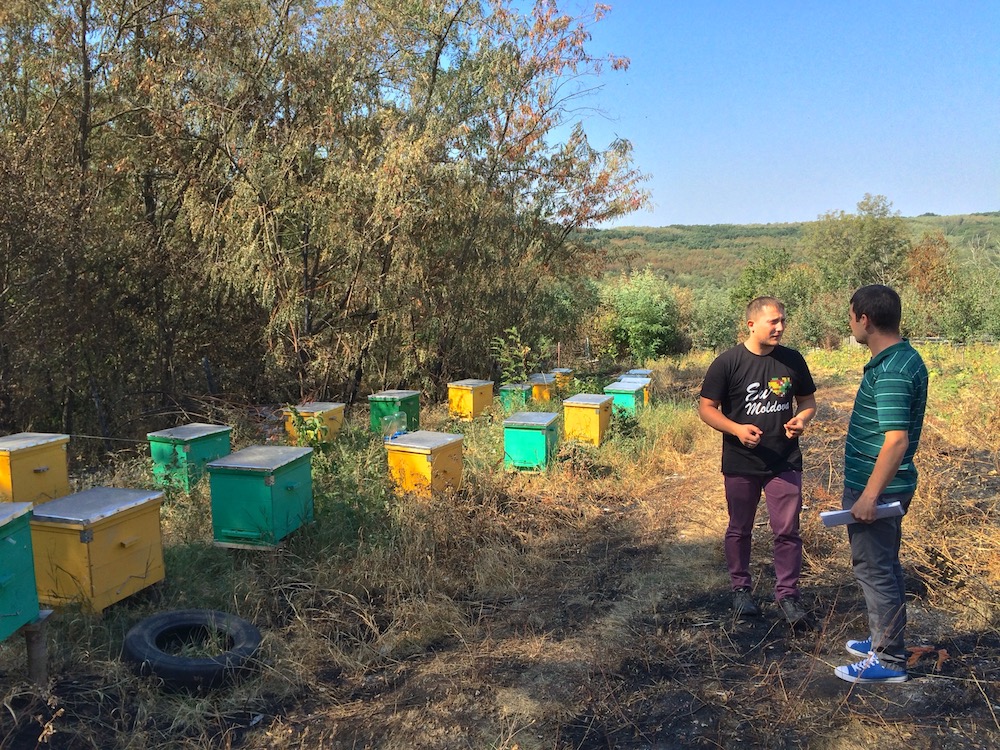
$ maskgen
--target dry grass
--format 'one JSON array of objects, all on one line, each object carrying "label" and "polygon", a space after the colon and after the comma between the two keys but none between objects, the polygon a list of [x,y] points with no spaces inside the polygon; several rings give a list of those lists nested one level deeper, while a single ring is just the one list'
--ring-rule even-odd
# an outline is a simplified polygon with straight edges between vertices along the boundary
[{"label": "dry grass", "polygon": [[[498,412],[468,424],[451,423],[442,407],[424,409],[424,427],[465,433],[466,487],[430,501],[394,496],[384,482],[384,451],[357,423],[315,464],[317,520],[276,553],[240,553],[212,547],[205,489],[170,497],[163,510],[169,579],[155,590],[109,609],[102,619],[67,611],[50,628],[53,681],[41,691],[23,682],[23,649],[15,639],[0,647],[2,748],[31,747],[45,733],[51,747],[443,748],[768,747],[866,748],[874,738],[885,748],[961,747],[1000,740],[996,717],[1000,567],[995,448],[971,445],[965,433],[986,433],[993,417],[945,398],[963,370],[941,350],[927,356],[937,370],[927,435],[921,453],[922,485],[906,523],[904,561],[915,595],[911,611],[912,640],[935,648],[914,667],[920,678],[889,690],[853,689],[831,676],[831,667],[846,660],[840,644],[863,630],[863,604],[851,576],[845,537],[818,524],[818,511],[839,504],[843,438],[862,355],[855,350],[809,355],[820,385],[821,417],[807,440],[804,589],[822,628],[811,634],[792,634],[772,610],[752,624],[735,623],[729,613],[720,543],[725,523],[716,435],[699,423],[692,405],[709,355],[654,363],[654,384],[661,401],[637,420],[621,424],[601,448],[564,448],[556,467],[541,476],[503,473]],[[266,634],[257,676],[231,688],[204,694],[176,694],[131,674],[117,656],[129,625],[150,612],[182,606],[211,606],[254,620]],[[763,598],[772,582],[765,525],[753,556]],[[135,484],[147,469],[141,463],[114,468],[111,481]],[[982,360],[964,353],[966,369]]]}]

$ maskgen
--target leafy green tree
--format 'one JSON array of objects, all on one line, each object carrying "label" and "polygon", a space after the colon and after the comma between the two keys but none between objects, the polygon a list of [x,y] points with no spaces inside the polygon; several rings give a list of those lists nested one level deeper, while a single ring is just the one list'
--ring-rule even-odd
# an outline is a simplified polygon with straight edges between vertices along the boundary
[{"label": "leafy green tree", "polygon": [[644,361],[661,355],[682,351],[685,343],[682,333],[678,305],[670,285],[647,268],[636,274],[621,277],[604,285],[601,295],[602,316],[601,320],[610,354],[616,358],[631,357],[638,361]]},{"label": "leafy green tree", "polygon": [[830,212],[821,217],[819,221],[809,227],[804,242],[805,250],[821,272],[824,290],[850,289],[874,283],[898,286],[905,277],[907,260],[911,244],[906,227],[898,212],[893,212],[891,203],[885,196],[866,194],[857,205],[857,214],[848,214],[843,211]]}]

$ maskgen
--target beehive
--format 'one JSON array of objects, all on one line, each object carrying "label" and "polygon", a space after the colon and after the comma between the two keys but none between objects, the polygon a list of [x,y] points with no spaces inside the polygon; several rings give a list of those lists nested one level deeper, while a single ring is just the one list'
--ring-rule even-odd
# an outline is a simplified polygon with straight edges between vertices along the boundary
[{"label": "beehive", "polygon": [[461,419],[473,419],[483,412],[492,402],[493,394],[493,381],[470,379],[459,380],[448,384],[449,412],[451,416]]},{"label": "beehive", "polygon": [[564,410],[564,432],[567,440],[575,440],[596,445],[600,445],[604,438],[610,422],[613,397],[609,395],[591,394],[577,394],[563,402]]},{"label": "beehive", "polygon": [[372,431],[378,434],[382,428],[382,418],[391,416],[397,412],[402,412],[406,414],[408,431],[415,431],[419,429],[419,400],[420,392],[411,390],[387,390],[368,395],[370,407],[370,423]]},{"label": "beehive", "polygon": [[652,392],[651,379],[632,376],[625,376],[620,379],[620,383],[636,383],[642,385],[643,389],[643,405],[648,406],[652,399]]},{"label": "beehive", "polygon": [[13,502],[39,503],[67,495],[70,491],[68,472],[67,445],[70,436],[62,434],[24,432],[0,437],[0,501]]},{"label": "beehive", "polygon": [[147,433],[153,465],[154,483],[160,487],[174,487],[188,491],[204,476],[206,463],[231,453],[230,436],[232,428],[228,426],[198,423]]},{"label": "beehive", "polygon": [[504,467],[532,471],[544,470],[554,458],[558,445],[558,414],[545,412],[519,412],[512,415],[503,422],[504,448]]},{"label": "beehive", "polygon": [[648,369],[640,368],[636,368],[628,371],[623,378],[651,378],[652,374],[652,370]]},{"label": "beehive", "polygon": [[97,612],[163,579],[164,569],[159,510],[164,494],[158,491],[97,487],[37,505],[30,521],[38,600],[52,606],[77,602],[87,610]]},{"label": "beehive", "polygon": [[637,415],[639,410],[645,403],[645,390],[643,384],[632,381],[617,381],[608,385],[604,389],[605,394],[612,396],[613,400],[613,411],[633,416]]},{"label": "beehive", "polygon": [[217,546],[244,548],[273,547],[290,533],[313,520],[313,504],[311,462],[312,448],[284,446],[252,446],[207,464],[210,480],[213,535]]},{"label": "beehive", "polygon": [[39,606],[36,588],[29,521],[32,507],[31,503],[2,503],[0,507],[0,643],[23,626],[38,618]]},{"label": "beehive", "polygon": [[533,400],[542,402],[551,400],[554,394],[555,384],[555,376],[550,374],[543,374],[540,373],[529,376],[529,382],[532,386],[532,396]]},{"label": "beehive", "polygon": [[306,425],[306,433],[304,437],[307,442],[314,441],[320,443],[332,442],[343,426],[345,404],[338,402],[307,402],[296,407],[284,409],[285,427],[289,440],[293,443],[298,443],[299,437],[296,428],[296,411]]},{"label": "beehive", "polygon": [[499,398],[505,413],[511,413],[523,409],[528,401],[531,397],[533,386],[529,383],[520,383],[516,384],[508,384],[500,386],[499,391]]},{"label": "beehive", "polygon": [[574,370],[570,368],[555,368],[550,372],[555,378],[555,383],[557,388],[562,391],[566,390],[571,385],[573,377]]},{"label": "beehive", "polygon": [[447,488],[459,489],[462,482],[463,435],[420,430],[412,433],[407,433],[386,441],[387,458],[390,474],[394,483],[399,490],[428,497]]}]

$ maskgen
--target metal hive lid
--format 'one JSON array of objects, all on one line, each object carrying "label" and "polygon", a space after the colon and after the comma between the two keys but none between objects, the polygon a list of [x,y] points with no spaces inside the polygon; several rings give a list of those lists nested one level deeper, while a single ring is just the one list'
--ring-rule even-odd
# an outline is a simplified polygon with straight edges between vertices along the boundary
[{"label": "metal hive lid", "polygon": [[630,376],[624,376],[618,381],[625,383],[637,383],[643,386],[651,385],[651,378],[647,378]]},{"label": "metal hive lid", "polygon": [[544,427],[548,426],[558,419],[559,413],[541,412],[518,412],[505,419],[503,423],[506,426]]},{"label": "metal hive lid", "polygon": [[33,510],[33,520],[67,523],[91,524],[120,512],[143,505],[149,502],[162,499],[163,493],[159,491],[103,487],[96,487],[36,505]]},{"label": "metal hive lid", "polygon": [[56,442],[68,442],[70,435],[63,434],[28,432],[24,432],[0,437],[0,452],[7,452],[26,449]]},{"label": "metal hive lid", "polygon": [[32,510],[32,503],[24,503],[2,502],[0,505],[0,527],[4,526],[19,517]]},{"label": "metal hive lid", "polygon": [[555,381],[555,376],[551,374],[543,374],[540,373],[536,374],[529,375],[529,382],[533,384],[553,384]]},{"label": "metal hive lid", "polygon": [[214,469],[238,469],[262,472],[271,472],[294,461],[312,453],[312,448],[288,446],[252,446],[206,464],[206,468],[210,471]]},{"label": "metal hive lid", "polygon": [[633,381],[617,381],[604,387],[604,393],[628,393],[633,394],[644,390],[644,385],[641,383]]},{"label": "metal hive lid", "polygon": [[573,406],[599,406],[612,400],[612,396],[596,394],[577,394],[563,401],[564,405]]},{"label": "metal hive lid", "polygon": [[519,390],[523,391],[530,390],[533,384],[529,383],[517,383],[515,384],[507,384],[500,386],[499,390],[503,391],[510,390]]},{"label": "metal hive lid", "polygon": [[232,432],[230,426],[201,423],[192,423],[187,425],[183,425],[172,428],[147,433],[147,439],[154,440],[160,439],[165,440],[185,441],[225,432]]},{"label": "metal hive lid", "polygon": [[405,433],[386,441],[386,445],[396,447],[430,452],[451,444],[462,441],[464,435],[424,430],[420,430],[410,433]]},{"label": "metal hive lid", "polygon": [[393,400],[397,400],[421,394],[419,391],[411,390],[386,390],[368,395],[369,401]]},{"label": "metal hive lid", "polygon": [[448,383],[448,387],[479,387],[487,385],[492,385],[493,381],[478,379],[465,379]]},{"label": "metal hive lid", "polygon": [[331,411],[338,409],[346,405],[341,402],[308,402],[292,407],[285,407],[284,411],[289,414],[292,408],[301,413],[317,413]]}]

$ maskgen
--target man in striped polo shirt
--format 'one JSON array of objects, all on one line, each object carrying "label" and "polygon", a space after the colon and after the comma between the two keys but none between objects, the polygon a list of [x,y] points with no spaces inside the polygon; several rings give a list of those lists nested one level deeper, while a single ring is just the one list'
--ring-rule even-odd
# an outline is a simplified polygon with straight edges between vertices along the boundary
[{"label": "man in striped polo shirt", "polygon": [[900,334],[901,304],[898,294],[888,286],[872,285],[859,288],[852,297],[849,318],[850,329],[858,342],[867,345],[872,355],[865,367],[849,425],[845,454],[845,484],[842,507],[850,509],[855,521],[848,526],[854,573],[863,591],[868,612],[870,633],[866,639],[846,641],[846,651],[862,658],[858,663],[835,668],[836,677],[852,682],[904,682],[907,678],[904,639],[906,616],[904,579],[899,557],[901,534],[901,516],[877,518],[877,506],[898,501],[906,511],[915,492],[918,476],[913,460],[921,434],[927,396],[928,373],[920,356]]}]

